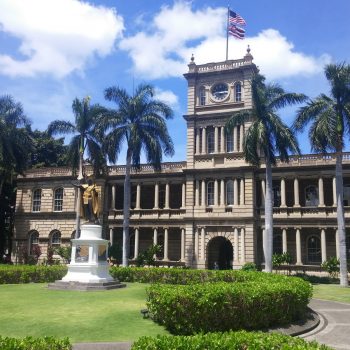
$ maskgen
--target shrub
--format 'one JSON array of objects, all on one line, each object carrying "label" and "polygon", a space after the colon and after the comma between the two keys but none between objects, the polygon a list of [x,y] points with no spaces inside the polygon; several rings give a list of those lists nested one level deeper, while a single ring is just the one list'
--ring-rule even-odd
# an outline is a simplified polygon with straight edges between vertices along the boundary
[{"label": "shrub", "polygon": [[54,252],[62,258],[64,259],[65,263],[69,263],[71,259],[72,246],[60,246],[56,248],[55,248]]},{"label": "shrub", "polygon": [[324,270],[329,273],[330,277],[333,278],[337,278],[340,270],[340,264],[339,259],[338,259],[335,257],[330,257],[330,258],[323,262],[322,261],[321,268]]},{"label": "shrub", "polygon": [[168,336],[146,337],[142,337],[133,343],[131,350],[167,350],[171,349],[184,350],[196,350],[200,349],[221,350],[231,350],[235,349],[239,350],[248,349],[271,350],[296,350],[330,350],[332,349],[324,345],[320,345],[315,342],[308,342],[300,338],[283,335],[275,333],[266,333],[241,331],[239,332],[217,333],[200,334],[192,336]]},{"label": "shrub", "polygon": [[245,263],[242,267],[241,270],[244,271],[257,271],[257,268],[256,264],[252,262],[247,262],[249,263]]},{"label": "shrub", "polygon": [[258,273],[250,272],[244,274],[255,276],[255,280],[232,283],[223,282],[185,285],[169,285],[159,284],[153,285],[147,289],[148,300],[147,306],[153,319],[158,323],[165,326],[171,333],[176,334],[188,335],[200,332],[211,332],[244,329],[263,329],[288,323],[302,318],[306,312],[309,301],[312,295],[312,285],[298,278],[275,275],[271,275],[279,278],[270,278],[266,273]]},{"label": "shrub", "polygon": [[0,265],[0,284],[8,284],[31,283],[31,282],[38,283],[45,283],[53,282],[56,280],[60,280],[67,272],[67,267],[54,265],[55,266],[45,266],[41,265],[37,266],[23,265]]},{"label": "shrub", "polygon": [[161,249],[161,246],[159,245],[152,245],[144,252],[139,254],[137,258],[136,259],[136,265],[139,266],[143,266],[147,265],[150,266],[154,266],[155,264],[155,258],[156,254],[160,253]]},{"label": "shrub", "polygon": [[38,338],[28,337],[21,339],[5,337],[0,336],[0,349],[3,350],[29,350],[27,349],[34,350],[71,350],[72,346],[67,338],[60,340],[53,337],[48,337]]}]

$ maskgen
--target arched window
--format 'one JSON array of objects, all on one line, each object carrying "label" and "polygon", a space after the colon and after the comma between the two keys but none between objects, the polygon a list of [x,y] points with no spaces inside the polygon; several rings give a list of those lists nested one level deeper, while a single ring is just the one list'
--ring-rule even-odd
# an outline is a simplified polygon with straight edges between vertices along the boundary
[{"label": "arched window", "polygon": [[30,255],[34,255],[35,249],[38,247],[39,243],[39,233],[37,231],[33,231],[29,233],[29,253]]},{"label": "arched window", "polygon": [[228,180],[226,183],[226,205],[233,205],[234,203],[234,187],[233,180]]},{"label": "arched window", "polygon": [[315,186],[311,185],[311,186],[306,187],[305,192],[305,205],[308,206],[318,206],[319,202],[318,194],[318,190]]},{"label": "arched window", "polygon": [[226,135],[226,152],[233,152],[234,147],[233,142],[233,133],[231,132],[227,134]]},{"label": "arched window", "polygon": [[207,184],[207,206],[215,205],[214,204],[214,183],[213,181],[209,181]]},{"label": "arched window", "polygon": [[310,236],[307,241],[307,252],[308,262],[311,263],[321,263],[321,245],[320,240],[318,236],[312,235],[314,236]]},{"label": "arched window", "polygon": [[208,128],[207,137],[207,152],[210,153],[214,153],[215,147],[215,140],[214,129],[212,128]]},{"label": "arched window", "polygon": [[236,83],[235,86],[235,102],[240,102],[242,100],[241,91],[242,90],[241,87],[241,83]]},{"label": "arched window", "polygon": [[33,212],[40,212],[41,208],[41,201],[42,191],[41,189],[37,189],[33,191],[32,209]]},{"label": "arched window", "polygon": [[282,235],[280,234],[274,234],[273,237],[273,253],[276,254],[282,254],[283,252],[283,246]]},{"label": "arched window", "polygon": [[51,232],[50,239],[50,245],[53,247],[59,247],[61,244],[61,233],[57,230],[55,230]]},{"label": "arched window", "polygon": [[273,206],[276,207],[280,207],[281,203],[281,195],[280,186],[274,186],[273,189]]},{"label": "arched window", "polygon": [[199,105],[204,106],[206,103],[206,94],[205,87],[201,87],[199,91]]},{"label": "arched window", "polygon": [[63,209],[63,188],[56,188],[54,192],[54,211],[62,211]]}]

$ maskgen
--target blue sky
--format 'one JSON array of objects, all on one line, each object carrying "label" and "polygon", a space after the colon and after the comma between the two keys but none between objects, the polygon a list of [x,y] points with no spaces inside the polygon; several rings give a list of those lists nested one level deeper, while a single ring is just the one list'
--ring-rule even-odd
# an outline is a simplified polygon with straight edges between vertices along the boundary
[{"label": "blue sky", "polygon": [[[170,132],[174,140],[176,153],[172,160],[185,160],[186,126],[182,116],[186,111],[186,82],[182,75],[187,71],[187,65],[193,52],[197,64],[225,60],[225,25],[227,4],[247,21],[246,39],[241,41],[230,38],[229,59],[243,58],[248,43],[255,62],[268,80],[280,83],[286,90],[304,93],[311,97],[328,92],[329,88],[323,74],[324,64],[331,62],[350,62],[350,29],[348,18],[350,11],[350,2],[345,0],[285,0],[205,1],[115,0],[78,1],[74,0],[0,0],[0,95],[9,94],[22,103],[26,113],[32,121],[33,128],[44,130],[50,121],[57,119],[73,120],[71,104],[75,97],[91,96],[92,102],[107,105],[103,97],[103,89],[116,84],[132,92],[133,84],[148,82],[155,86],[158,97],[171,105],[175,112],[175,118],[169,124]],[[281,115],[288,124],[292,121],[295,109],[281,110]],[[307,153],[311,150],[305,137],[300,137],[302,152]]]}]

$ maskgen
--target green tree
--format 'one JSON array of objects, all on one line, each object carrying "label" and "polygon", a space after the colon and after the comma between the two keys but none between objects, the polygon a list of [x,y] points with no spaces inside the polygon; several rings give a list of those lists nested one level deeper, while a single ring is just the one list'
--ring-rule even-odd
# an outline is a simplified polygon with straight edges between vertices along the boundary
[{"label": "green tree", "polygon": [[262,160],[265,164],[266,182],[265,211],[265,232],[263,242],[263,246],[265,261],[265,272],[272,272],[273,230],[273,207],[272,184],[272,168],[276,163],[276,154],[279,156],[281,161],[289,161],[289,152],[300,153],[297,141],[293,133],[281,119],[277,113],[277,110],[286,106],[302,102],[306,99],[306,95],[294,93],[287,93],[278,84],[266,84],[264,76],[257,74],[252,77],[251,85],[253,108],[249,110],[242,110],[233,114],[226,124],[226,131],[231,133],[235,126],[242,125],[245,123],[250,123],[245,135],[244,144],[244,153],[246,161],[255,166],[259,166]]},{"label": "green tree", "polygon": [[0,196],[1,196],[3,185],[7,180],[11,183],[15,175],[24,171],[28,163],[28,154],[33,148],[33,141],[26,128],[30,123],[23,111],[22,104],[15,102],[11,96],[0,96]]},{"label": "green tree", "polygon": [[130,186],[130,174],[132,166],[139,168],[140,164],[141,151],[143,150],[145,154],[147,162],[153,166],[158,171],[161,167],[162,155],[171,156],[175,153],[172,140],[168,132],[166,123],[166,119],[172,118],[173,114],[172,109],[163,102],[154,99],[154,90],[152,86],[141,84],[136,88],[135,92],[131,97],[125,90],[118,87],[110,87],[105,90],[105,98],[109,101],[116,103],[117,109],[108,111],[105,115],[101,134],[107,131],[107,135],[104,140],[104,148],[111,162],[115,163],[123,145],[125,142],[126,148],[126,166],[124,186],[123,221],[123,255],[122,262],[123,266],[128,266],[129,248]]},{"label": "green tree", "polygon": [[[84,154],[87,154],[89,163],[93,166],[94,175],[97,176],[106,169],[106,160],[102,152],[101,145],[98,138],[99,122],[100,115],[106,110],[104,108],[96,104],[90,106],[90,98],[87,97],[82,100],[75,98],[72,104],[72,109],[75,119],[74,123],[62,120],[57,120],[50,123],[47,130],[48,136],[62,134],[60,135],[73,134],[73,136],[68,147],[68,151],[67,156],[74,169],[79,169],[78,180],[83,180],[83,170]],[[81,192],[79,187],[78,189],[76,227],[76,232],[79,232],[80,222],[80,208]]]},{"label": "green tree", "polygon": [[34,141],[35,149],[30,154],[28,168],[52,167],[63,166],[69,164],[67,157],[68,147],[64,145],[64,138],[55,139],[46,132],[48,131],[42,131],[36,130],[32,131],[30,130],[29,132]]},{"label": "green tree", "polygon": [[300,108],[293,126],[296,131],[303,131],[308,124],[311,123],[309,135],[312,151],[325,153],[334,151],[336,159],[336,168],[335,166],[336,180],[337,216],[339,243],[340,277],[341,286],[348,287],[346,248],[346,239],[344,213],[343,198],[343,185],[342,162],[344,146],[344,136],[350,134],[350,65],[344,63],[340,64],[330,64],[325,67],[325,75],[331,87],[331,95],[330,97],[323,94],[308,102],[306,106]]}]

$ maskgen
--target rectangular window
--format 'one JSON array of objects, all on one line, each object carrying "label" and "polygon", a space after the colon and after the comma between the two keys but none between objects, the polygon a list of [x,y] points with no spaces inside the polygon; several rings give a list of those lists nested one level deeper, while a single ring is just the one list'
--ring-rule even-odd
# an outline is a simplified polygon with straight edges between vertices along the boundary
[{"label": "rectangular window", "polygon": [[55,190],[54,201],[54,211],[62,211],[63,209],[63,189],[61,188]]},{"label": "rectangular window", "polygon": [[33,203],[32,210],[34,212],[40,212],[41,208],[41,189],[38,189],[33,192],[33,200],[32,205]]}]

